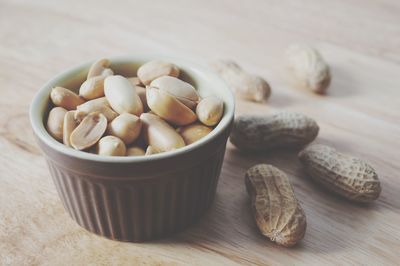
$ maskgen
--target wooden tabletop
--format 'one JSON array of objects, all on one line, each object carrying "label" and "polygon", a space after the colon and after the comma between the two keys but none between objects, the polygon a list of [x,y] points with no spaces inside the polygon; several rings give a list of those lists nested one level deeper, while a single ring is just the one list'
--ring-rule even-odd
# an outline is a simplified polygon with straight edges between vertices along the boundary
[{"label": "wooden tabletop", "polygon": [[[394,265],[400,262],[400,1],[386,0],[293,1],[239,1],[109,1],[26,1],[0,0],[0,265],[7,265],[218,265]],[[321,129],[317,142],[331,145],[344,152],[359,156],[372,164],[379,174],[383,190],[379,200],[369,205],[352,204],[329,193],[314,184],[304,172],[294,152],[284,151],[260,155],[243,155],[229,143],[213,207],[199,223],[171,238],[143,244],[122,243],[101,238],[86,232],[70,219],[58,198],[43,156],[35,142],[28,118],[28,107],[35,93],[50,78],[69,67],[88,60],[115,55],[140,53],[178,55],[204,64],[219,58],[235,60],[246,69],[267,79],[273,88],[272,96],[266,104],[237,101],[237,114],[249,113],[266,114],[281,110],[291,110],[303,113],[317,120]],[[296,194],[306,213],[308,226],[305,237],[298,246],[289,249],[275,245],[260,235],[252,218],[244,185],[244,172],[251,166],[261,162],[273,164],[288,173]],[[318,48],[331,66],[333,80],[327,96],[319,96],[294,87],[287,80],[282,69],[282,54],[287,46],[298,42],[307,42]]]}]

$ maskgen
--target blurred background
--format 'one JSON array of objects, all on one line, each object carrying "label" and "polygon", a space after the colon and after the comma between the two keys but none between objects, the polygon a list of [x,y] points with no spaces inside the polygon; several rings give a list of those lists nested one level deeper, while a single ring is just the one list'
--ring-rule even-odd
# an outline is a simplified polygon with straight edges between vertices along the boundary
[{"label": "blurred background", "polygon": [[[214,59],[226,58],[235,60],[246,69],[263,76],[272,84],[282,85],[280,74],[283,50],[290,44],[296,42],[305,42],[317,47],[330,63],[335,74],[349,80],[348,75],[341,70],[341,64],[348,64],[354,54],[360,58],[364,56],[395,63],[399,62],[400,33],[399,2],[390,0],[376,1],[342,0],[336,1],[201,1],[83,1],[79,0],[65,1],[46,1],[0,0],[0,63],[5,67],[19,69],[9,75],[0,76],[3,88],[11,85],[14,80],[21,81],[17,89],[38,87],[55,74],[69,67],[88,60],[115,55],[143,53],[170,54],[192,58],[206,63]],[[35,79],[26,84],[26,80],[18,78],[20,76],[33,75]],[[341,87],[330,93],[341,95]],[[334,83],[341,79],[334,79]],[[26,94],[31,98],[33,94]]]},{"label": "blurred background", "polygon": [[102,56],[131,53],[173,53],[207,59],[227,57],[242,61],[247,64],[268,69],[274,69],[282,48],[293,42],[317,43],[323,46],[332,46],[346,50],[387,59],[396,62],[400,61],[398,51],[400,43],[399,16],[399,5],[394,1],[364,1],[354,0],[324,1],[177,1],[56,1],[44,0],[38,1],[0,0],[1,59],[6,60],[15,55],[14,49],[35,67],[40,65],[40,69],[48,69],[61,70],[67,64],[73,64]]}]

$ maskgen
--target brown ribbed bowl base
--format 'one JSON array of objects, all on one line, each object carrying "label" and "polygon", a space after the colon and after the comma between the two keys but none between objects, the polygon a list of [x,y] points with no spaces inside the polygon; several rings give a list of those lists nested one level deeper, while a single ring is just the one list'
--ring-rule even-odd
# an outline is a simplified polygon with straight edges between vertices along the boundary
[{"label": "brown ribbed bowl base", "polygon": [[112,239],[124,241],[139,242],[162,237],[181,230],[198,220],[211,204],[214,197],[223,159],[225,148],[225,143],[211,156],[205,160],[187,168],[164,174],[155,179],[119,178],[115,180],[97,178],[89,175],[85,175],[63,167],[55,163],[50,159],[46,159],[55,184],[65,208],[73,219],[80,225],[91,232]]}]

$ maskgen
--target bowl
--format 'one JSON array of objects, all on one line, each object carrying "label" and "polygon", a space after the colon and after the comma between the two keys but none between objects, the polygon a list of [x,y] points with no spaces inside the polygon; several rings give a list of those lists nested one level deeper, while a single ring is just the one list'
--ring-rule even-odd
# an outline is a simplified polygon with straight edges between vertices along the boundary
[{"label": "bowl", "polygon": [[89,68],[93,61],[72,68],[58,75],[45,84],[36,94],[30,107],[30,121],[38,143],[45,156],[52,178],[62,202],[69,215],[81,226],[91,232],[111,239],[132,242],[139,242],[163,237],[179,231],[196,222],[209,207],[213,200],[222,166],[226,144],[234,117],[234,97],[225,83],[213,73],[198,65],[182,59],[156,56],[121,56],[109,58],[114,72],[126,76],[136,76],[137,69],[141,64],[154,59],[162,59],[175,63],[182,70],[180,77],[195,86],[202,97],[215,95],[224,100],[224,113],[220,122],[210,134],[198,141],[177,150],[148,156],[126,157],[101,156],[72,149],[60,143],[50,136],[45,128],[45,123],[51,104],[49,97],[51,89],[56,86],[61,86],[77,92],[81,83],[85,80]]}]

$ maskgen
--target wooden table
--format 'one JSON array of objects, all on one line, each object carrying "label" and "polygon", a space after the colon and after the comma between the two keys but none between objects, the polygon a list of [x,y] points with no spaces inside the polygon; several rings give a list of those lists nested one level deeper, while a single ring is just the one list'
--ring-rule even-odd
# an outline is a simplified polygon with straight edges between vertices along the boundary
[{"label": "wooden table", "polygon": [[[394,265],[400,263],[400,66],[400,2],[393,0],[373,1],[340,0],[336,1],[249,1],[246,6],[244,2],[222,1],[109,1],[24,1],[0,0],[0,253],[0,265],[60,264],[73,265],[119,264],[136,265],[279,265]],[[28,106],[38,88],[57,73],[69,67],[87,60],[121,54],[137,54],[141,53],[175,54],[205,63],[220,58],[234,59],[248,70],[266,78],[272,86],[273,94],[267,104],[259,104],[237,101],[237,114],[248,113],[268,114],[280,110],[291,110],[301,112],[316,119],[321,128],[317,142],[332,145],[341,151],[357,155],[370,162],[378,171],[383,189],[381,196],[375,203],[366,206],[349,203],[316,186],[303,171],[294,152],[277,152],[261,155],[243,155],[229,144],[215,200],[211,209],[201,221],[175,237],[155,242],[140,244],[121,243],[104,239],[88,233],[76,225],[66,214],[58,197],[43,157],[34,140],[28,117]],[[304,239],[296,248],[288,249],[273,244],[259,234],[249,212],[249,202],[243,183],[245,169],[262,162],[273,164],[287,172],[307,216],[308,228]],[[282,53],[287,46],[295,42],[307,42],[317,47],[332,67],[333,81],[327,96],[320,96],[295,88],[288,83],[282,70]]]}]

